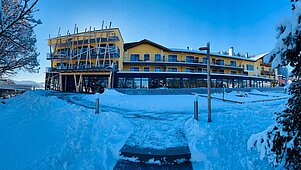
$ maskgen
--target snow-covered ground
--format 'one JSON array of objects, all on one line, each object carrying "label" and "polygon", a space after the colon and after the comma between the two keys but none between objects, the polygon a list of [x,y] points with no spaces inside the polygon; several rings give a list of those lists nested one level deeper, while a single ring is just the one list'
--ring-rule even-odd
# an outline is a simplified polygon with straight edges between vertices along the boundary
[{"label": "snow-covered ground", "polygon": [[[96,95],[78,94],[40,91],[28,92],[22,95],[6,100],[7,104],[0,104],[0,136],[0,169],[6,169],[10,167],[14,169],[25,168],[47,168],[59,167],[64,168],[80,167],[94,169],[112,169],[118,158],[118,152],[124,143],[138,147],[146,147],[159,149],[170,147],[188,145],[192,153],[193,169],[273,169],[265,160],[260,160],[259,155],[256,151],[247,151],[247,142],[250,136],[263,130],[273,123],[273,112],[283,110],[286,99],[272,101],[240,104],[213,99],[212,108],[213,122],[209,124],[206,120],[207,116],[207,98],[198,96],[200,119],[198,123],[193,120],[193,103],[195,99],[195,95],[158,95],[154,96],[148,95],[125,95],[112,90],[106,90],[104,94],[100,95],[100,106],[102,111],[99,115],[95,115],[93,109]],[[247,97],[238,97],[236,93],[225,94],[227,99],[251,101],[287,96],[280,93],[275,93],[252,91],[252,93],[258,93],[262,95],[247,95]],[[222,94],[212,94],[218,97]]]},{"label": "snow-covered ground", "polygon": [[29,91],[24,94],[5,100],[6,104],[0,104],[0,169],[91,169],[112,169],[117,161],[119,154],[119,150],[132,132],[132,127],[130,123],[119,114],[112,112],[104,112],[100,115],[95,115],[93,110],[71,104],[52,96],[48,96],[49,92],[43,91]]},{"label": "snow-covered ground", "polygon": [[268,164],[267,160],[260,160],[259,154],[255,151],[248,150],[247,145],[248,140],[252,134],[260,132],[264,130],[273,123],[274,112],[283,110],[285,106],[285,100],[278,100],[280,101],[263,102],[259,103],[237,104],[230,104],[225,107],[220,107],[219,110],[213,111],[212,116],[212,123],[206,123],[207,119],[205,113],[199,122],[194,121],[191,117],[185,124],[185,131],[187,139],[189,142],[189,146],[192,153],[193,169],[274,169]]}]

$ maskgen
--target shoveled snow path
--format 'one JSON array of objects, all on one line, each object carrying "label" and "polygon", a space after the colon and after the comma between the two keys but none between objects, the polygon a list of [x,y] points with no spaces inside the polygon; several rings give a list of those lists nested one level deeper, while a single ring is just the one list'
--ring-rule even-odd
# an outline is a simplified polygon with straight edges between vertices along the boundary
[{"label": "shoveled snow path", "polygon": [[[184,132],[184,126],[185,122],[189,119],[191,115],[183,112],[165,112],[167,111],[160,112],[160,109],[156,112],[153,111],[151,112],[144,110],[127,109],[109,106],[102,103],[100,107],[102,112],[106,112],[109,111],[118,113],[122,115],[132,123],[134,128],[134,131],[130,137],[127,142],[128,145],[145,148],[163,149],[168,147],[187,146],[188,144]],[[91,101],[83,99],[83,94],[65,93],[55,93],[50,94],[56,96],[59,98],[78,105],[92,109],[95,109],[95,103]]]}]

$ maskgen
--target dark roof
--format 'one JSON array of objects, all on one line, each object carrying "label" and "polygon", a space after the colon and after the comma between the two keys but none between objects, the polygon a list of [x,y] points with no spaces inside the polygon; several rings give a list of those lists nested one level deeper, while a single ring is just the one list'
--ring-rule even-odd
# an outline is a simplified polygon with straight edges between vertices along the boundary
[{"label": "dark roof", "polygon": [[138,42],[125,43],[124,46],[124,50],[127,50],[136,46],[143,44],[148,44],[156,47],[165,51],[172,51],[172,50],[163,46],[158,44],[146,39],[145,39],[143,40],[142,40]]}]

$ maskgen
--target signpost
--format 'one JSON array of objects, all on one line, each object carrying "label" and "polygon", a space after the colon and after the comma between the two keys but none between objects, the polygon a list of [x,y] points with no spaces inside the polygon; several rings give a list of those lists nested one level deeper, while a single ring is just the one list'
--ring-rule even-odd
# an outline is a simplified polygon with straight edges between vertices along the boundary
[{"label": "signpost", "polygon": [[211,122],[212,121],[211,114],[211,84],[210,69],[210,42],[208,42],[207,45],[207,47],[200,47],[199,49],[200,51],[205,50],[207,51],[207,85],[208,101],[208,122]]}]

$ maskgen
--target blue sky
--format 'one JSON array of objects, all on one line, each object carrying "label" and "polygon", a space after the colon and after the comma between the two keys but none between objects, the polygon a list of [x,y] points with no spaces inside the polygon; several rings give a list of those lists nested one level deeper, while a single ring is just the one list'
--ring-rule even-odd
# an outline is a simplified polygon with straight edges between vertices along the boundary
[{"label": "blue sky", "polygon": [[50,33],[51,37],[56,35],[59,27],[61,27],[61,33],[66,34],[67,30],[72,31],[76,23],[80,31],[90,26],[100,28],[102,20],[105,20],[107,24],[111,21],[113,27],[119,27],[125,42],[138,41],[145,38],[168,47],[175,48],[185,48],[189,46],[194,49],[204,45],[209,41],[211,44],[213,53],[222,50],[226,50],[233,45],[235,52],[254,54],[258,54],[268,52],[274,47],[275,41],[275,25],[279,19],[288,16],[291,12],[291,6],[289,0],[200,0],[196,1],[170,0],[83,0],[40,0],[37,7],[40,11],[35,14],[36,18],[41,19],[43,24],[38,26],[35,30],[37,35],[37,47],[40,54],[39,59],[41,68],[39,73],[20,72],[12,78],[16,80],[32,80],[40,82],[44,81],[45,68],[51,64],[46,59],[46,53],[50,51],[47,43],[47,39]]}]

